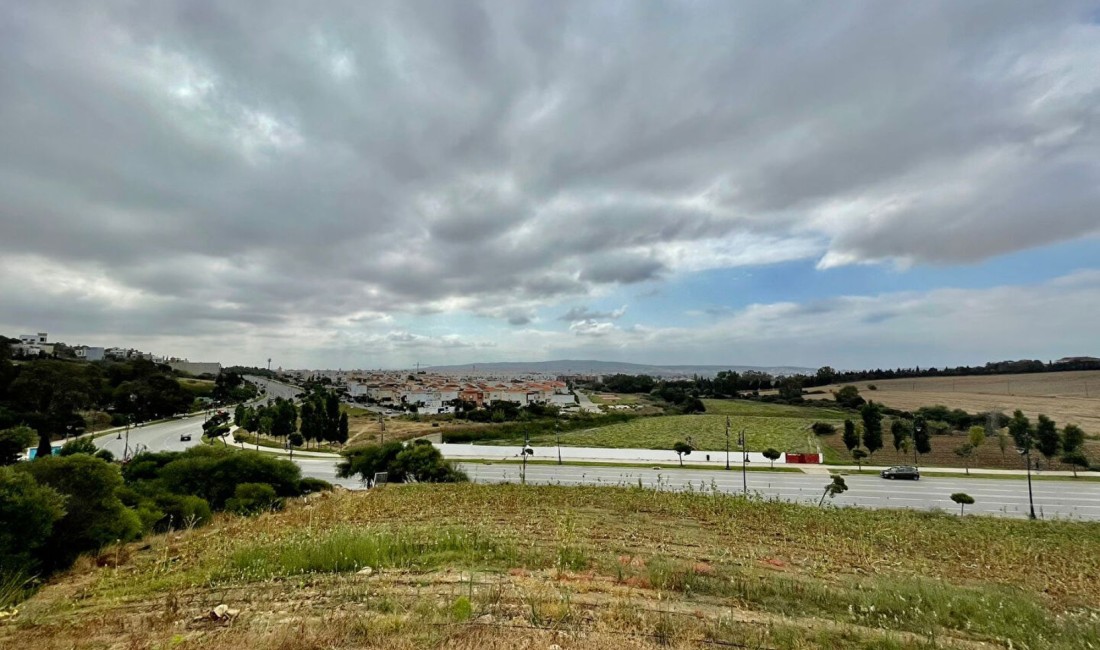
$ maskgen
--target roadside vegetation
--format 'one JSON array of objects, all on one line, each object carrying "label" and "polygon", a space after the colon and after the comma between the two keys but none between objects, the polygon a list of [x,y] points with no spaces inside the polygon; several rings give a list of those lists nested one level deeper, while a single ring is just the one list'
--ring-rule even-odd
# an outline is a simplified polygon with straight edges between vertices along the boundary
[{"label": "roadside vegetation", "polygon": [[[225,510],[246,514],[280,508],[286,498],[329,488],[327,482],[301,477],[297,465],[268,456],[218,447],[199,446],[183,452],[141,453],[120,467],[86,438],[67,442],[59,456],[46,456],[0,469],[0,584],[16,584],[21,587],[8,595],[14,600],[36,585],[41,578],[71,566],[83,553],[97,554],[108,545],[135,540],[147,534],[196,527],[209,522],[214,512]],[[0,602],[0,609],[11,603]]]},{"label": "roadside vegetation", "polygon": [[[14,649],[124,643],[131,647],[278,648],[560,647],[579,648],[747,646],[773,648],[1085,648],[1100,645],[1099,596],[1092,577],[1100,573],[1100,523],[1026,521],[942,513],[887,511],[807,506],[707,494],[670,493],[636,489],[465,485],[392,486],[367,494],[327,493],[251,519],[216,514],[207,529],[150,538],[144,548],[123,544],[103,554],[115,558],[104,567],[86,561],[23,604],[10,624],[0,626],[0,646]],[[211,615],[223,602],[234,614]]]}]

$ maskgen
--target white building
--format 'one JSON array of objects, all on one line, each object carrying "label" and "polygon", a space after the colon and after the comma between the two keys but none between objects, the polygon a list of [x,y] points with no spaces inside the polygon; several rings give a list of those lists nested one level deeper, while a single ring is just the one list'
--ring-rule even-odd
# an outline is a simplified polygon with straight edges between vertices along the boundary
[{"label": "white building", "polygon": [[77,358],[88,361],[102,361],[105,357],[105,348],[99,347],[80,346],[75,348],[74,349],[74,353]]}]

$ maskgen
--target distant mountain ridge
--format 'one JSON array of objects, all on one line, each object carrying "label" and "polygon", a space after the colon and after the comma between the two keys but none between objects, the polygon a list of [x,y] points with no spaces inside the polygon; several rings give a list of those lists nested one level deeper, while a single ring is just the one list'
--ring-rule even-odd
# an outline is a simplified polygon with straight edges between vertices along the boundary
[{"label": "distant mountain ridge", "polygon": [[703,376],[713,376],[722,371],[732,370],[737,372],[756,371],[776,375],[809,374],[816,372],[816,368],[785,366],[705,365],[655,365],[593,360],[555,360],[538,362],[502,362],[433,366],[420,369],[433,372],[446,372],[450,373],[467,371],[509,373],[540,373],[560,375],[574,374],[587,375],[627,374],[665,377],[698,375]]}]

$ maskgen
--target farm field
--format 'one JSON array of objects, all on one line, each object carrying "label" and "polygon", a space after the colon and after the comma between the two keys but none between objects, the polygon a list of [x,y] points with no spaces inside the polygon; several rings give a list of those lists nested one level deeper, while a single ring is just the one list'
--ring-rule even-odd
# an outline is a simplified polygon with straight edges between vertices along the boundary
[{"label": "farm field", "polygon": [[[423,484],[389,487],[367,493],[325,493],[291,503],[285,511],[246,518],[221,514],[208,527],[157,536],[106,551],[52,581],[0,623],[0,646],[10,650],[73,647],[199,647],[209,650],[324,648],[548,648],[575,649],[743,647],[760,648],[930,648],[1025,647],[1036,650],[1100,645],[1100,594],[1092,578],[1100,572],[1100,523],[1026,521],[947,514],[812,507],[723,496],[628,489]],[[209,615],[221,603],[233,611],[223,621]]]},{"label": "farm field", "polygon": [[[999,410],[1010,414],[1014,409],[1020,409],[1033,420],[1042,412],[1062,425],[1074,422],[1089,434],[1100,436],[1100,371],[1074,371],[1067,372],[988,376],[942,377],[862,381],[853,383],[864,397],[891,407],[907,410],[939,404],[972,412]],[[838,390],[842,384],[813,388],[826,391],[826,395],[807,395],[810,399],[828,397],[828,392]],[[872,383],[878,390],[868,390]]]},{"label": "farm field", "polygon": [[[818,452],[818,445],[810,427],[816,421],[839,422],[845,418],[843,412],[831,409],[770,404],[746,400],[703,400],[708,412],[701,414],[649,417],[642,417],[623,423],[560,434],[560,441],[563,446],[585,447],[671,449],[676,441],[689,441],[699,451],[723,451],[726,445],[726,423],[729,418],[731,448],[736,449],[738,431],[745,428],[748,451],[762,451],[770,447],[786,452]],[[557,439],[552,433],[531,436],[532,443],[542,445],[556,444]],[[506,445],[515,444],[515,440],[493,440],[483,444]]]}]

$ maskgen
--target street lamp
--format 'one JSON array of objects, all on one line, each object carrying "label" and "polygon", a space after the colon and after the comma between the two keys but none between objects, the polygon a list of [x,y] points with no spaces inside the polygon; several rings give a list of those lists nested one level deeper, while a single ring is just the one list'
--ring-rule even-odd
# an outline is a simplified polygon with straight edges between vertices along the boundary
[{"label": "street lamp", "polygon": [[1033,520],[1037,518],[1035,512],[1032,487],[1030,449],[1031,445],[1030,432],[1025,440],[1026,444],[1023,449],[1017,448],[1017,452],[1025,457],[1027,468],[1027,475],[1029,499],[1029,518]]},{"label": "street lamp", "polygon": [[725,446],[726,456],[725,469],[728,470],[730,469],[729,453],[730,444],[730,419],[728,415],[727,416],[725,434]]},{"label": "street lamp", "polygon": [[[125,438],[123,458],[126,461],[129,457],[129,448],[128,439],[130,427],[132,419],[132,413],[127,415],[127,423],[125,433]],[[130,394],[129,397],[132,406],[137,397],[136,394]]]},{"label": "street lamp", "polygon": [[558,464],[562,465],[561,449],[560,442],[560,426],[557,424],[555,424],[555,433],[557,442]]}]

